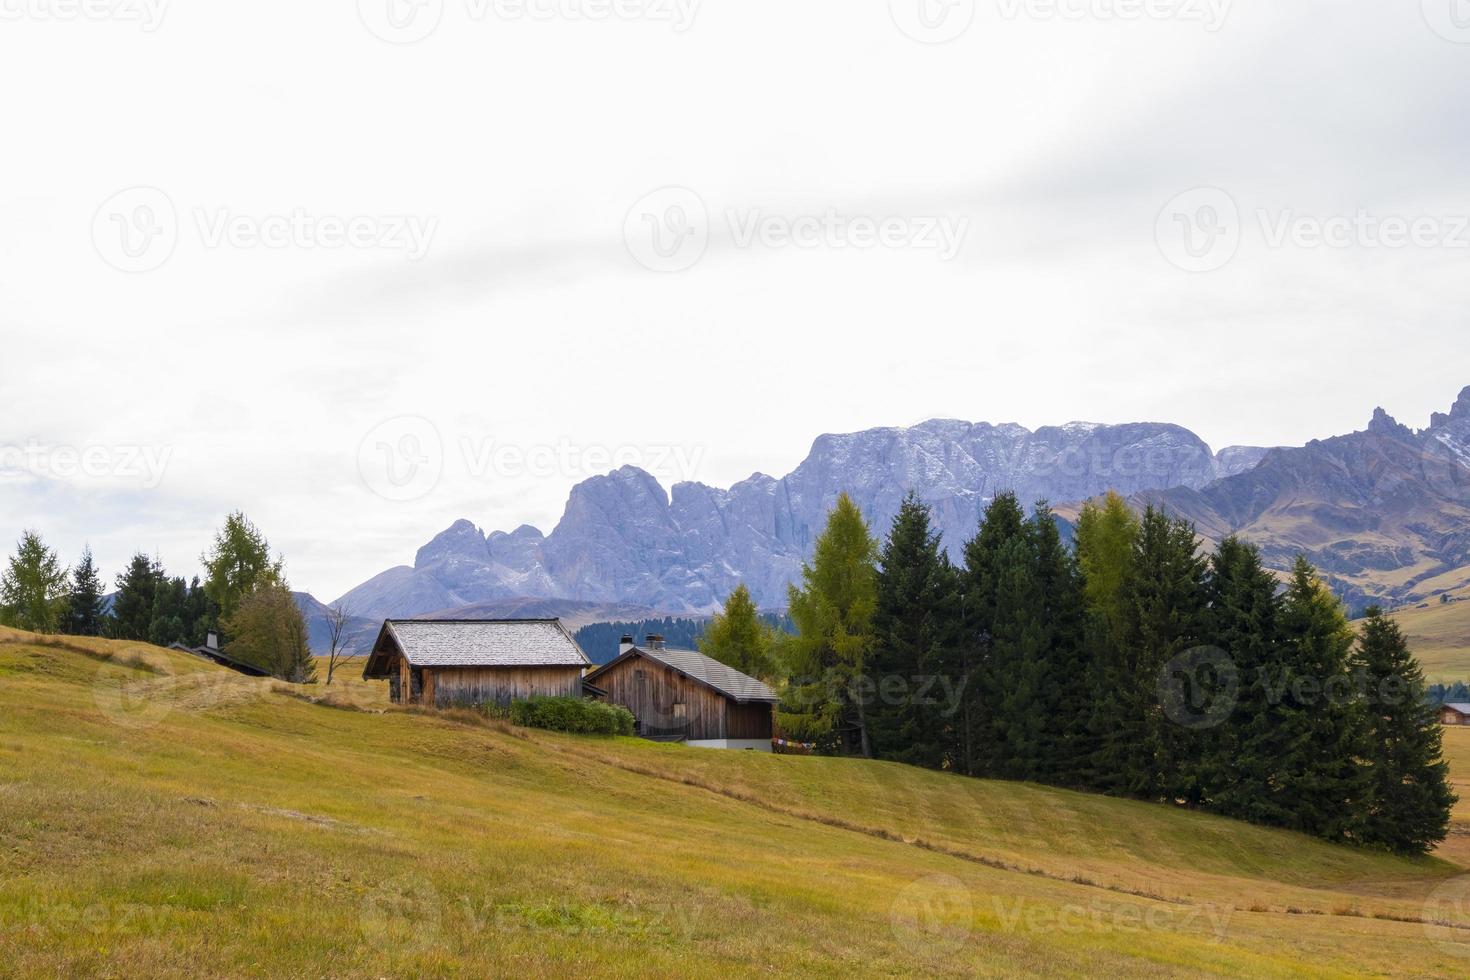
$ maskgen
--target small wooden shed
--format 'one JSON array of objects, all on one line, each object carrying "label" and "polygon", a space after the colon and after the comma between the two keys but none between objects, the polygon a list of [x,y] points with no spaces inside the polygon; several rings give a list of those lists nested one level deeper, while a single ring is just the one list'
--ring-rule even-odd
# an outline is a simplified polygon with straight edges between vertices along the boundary
[{"label": "small wooden shed", "polygon": [[447,707],[493,705],[506,707],[514,700],[538,696],[582,697],[583,674],[591,662],[558,619],[499,619],[495,620],[387,620],[383,624],[364,669],[364,679],[387,679],[392,702]]},{"label": "small wooden shed", "polygon": [[1470,703],[1444,703],[1440,709],[1440,720],[1443,725],[1452,726],[1461,726],[1470,725]]},{"label": "small wooden shed", "polygon": [[685,741],[692,746],[772,751],[773,713],[780,697],[764,683],[697,652],[665,648],[660,637],[650,637],[640,646],[625,641],[617,658],[587,675],[586,683],[601,689],[603,700],[629,708],[636,720],[638,733],[646,738]]}]

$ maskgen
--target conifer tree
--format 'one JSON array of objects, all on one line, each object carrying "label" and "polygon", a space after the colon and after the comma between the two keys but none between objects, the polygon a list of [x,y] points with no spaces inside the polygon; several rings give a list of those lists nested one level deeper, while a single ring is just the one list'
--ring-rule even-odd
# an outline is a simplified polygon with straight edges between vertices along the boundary
[{"label": "conifer tree", "polygon": [[1121,639],[1115,654],[1105,667],[1093,725],[1101,743],[1094,763],[1099,787],[1109,792],[1149,799],[1173,799],[1191,795],[1184,773],[1190,731],[1167,717],[1159,695],[1161,677],[1175,657],[1201,645],[1205,627],[1204,560],[1198,556],[1195,529],[1186,521],[1169,519],[1163,512],[1149,506],[1142,518],[1121,597]]},{"label": "conifer tree", "polygon": [[222,619],[232,615],[243,598],[260,588],[285,584],[282,559],[271,555],[269,544],[264,535],[243,513],[239,511],[229,514],[210,548],[201,558],[208,575],[204,587],[207,595],[217,608]]},{"label": "conifer tree", "polygon": [[1300,733],[1298,711],[1282,695],[1299,680],[1290,667],[1280,629],[1282,611],[1275,580],[1263,566],[1258,548],[1229,536],[1221,542],[1211,560],[1209,586],[1211,635],[1214,645],[1226,654],[1235,673],[1235,707],[1220,725],[1200,734],[1201,756],[1197,772],[1202,794],[1222,813],[1254,822],[1279,826],[1291,825],[1290,795],[1282,779],[1284,756]]},{"label": "conifer tree", "polygon": [[62,624],[66,610],[68,571],[60,563],[54,551],[47,547],[38,533],[27,530],[23,535],[0,580],[0,624],[39,633],[55,633]]},{"label": "conifer tree", "polygon": [[827,751],[839,749],[846,733],[855,733],[861,754],[872,757],[865,717],[868,698],[863,690],[865,662],[872,644],[872,619],[877,605],[876,546],[858,508],[845,493],[841,493],[816,544],[812,562],[803,566],[801,587],[789,586],[789,613],[798,633],[784,642],[792,677],[777,718],[783,729],[798,738],[816,741]]},{"label": "conifer tree", "polygon": [[956,630],[958,623],[958,577],[942,547],[940,535],[931,529],[929,509],[910,491],[894,520],[880,556],[874,624],[874,644],[869,671],[878,696],[867,714],[875,756],[937,769],[952,763],[958,750],[954,734],[956,698],[963,690],[963,678],[956,660]]},{"label": "conifer tree", "polygon": [[1091,687],[1090,654],[1086,642],[1086,604],[1083,584],[1075,553],[1062,543],[1057,520],[1045,502],[1039,502],[1027,528],[1035,563],[1036,594],[1046,678],[1042,701],[1047,725],[1041,771],[1043,780],[1070,786],[1084,785],[1089,768],[1089,759],[1096,746],[1090,736]]},{"label": "conifer tree", "polygon": [[186,618],[188,614],[188,590],[184,579],[160,577],[155,588],[149,631],[149,642],[163,647],[184,639],[187,633]]},{"label": "conifer tree", "polygon": [[81,559],[72,571],[64,631],[72,635],[83,636],[101,636],[103,631],[105,616],[105,606],[100,576],[90,548],[85,548]]},{"label": "conifer tree", "polygon": [[1375,606],[1366,613],[1354,665],[1365,695],[1366,743],[1369,790],[1359,835],[1359,840],[1405,854],[1423,853],[1445,838],[1448,829],[1450,812],[1457,799],[1448,785],[1448,767],[1441,755],[1441,730],[1434,711],[1425,698],[1423,675],[1398,625]]},{"label": "conifer tree", "polygon": [[147,555],[139,553],[134,555],[127,569],[116,578],[117,593],[114,599],[111,627],[114,638],[147,642],[150,638],[156,589],[163,578],[163,568]]},{"label": "conifer tree", "polygon": [[772,652],[775,641],[774,628],[761,620],[749,589],[742,583],[728,597],[722,611],[712,617],[704,633],[698,640],[698,648],[704,654],[750,676],[769,680],[774,675],[775,669]]},{"label": "conifer tree", "polygon": [[1340,840],[1353,836],[1368,791],[1367,772],[1362,763],[1366,750],[1363,707],[1354,695],[1351,667],[1354,634],[1339,601],[1324,585],[1306,558],[1298,555],[1284,601],[1281,627],[1288,663],[1278,688],[1293,712],[1283,722],[1291,727],[1283,739],[1279,769],[1291,818],[1287,826],[1327,839]]},{"label": "conifer tree", "polygon": [[1033,555],[1023,511],[1014,493],[998,493],[988,507],[977,535],[966,546],[963,578],[965,633],[962,642],[972,643],[977,654],[965,697],[969,708],[969,756],[967,773],[1010,778],[1037,778],[1043,747],[1045,666],[1040,655],[1042,643]]}]

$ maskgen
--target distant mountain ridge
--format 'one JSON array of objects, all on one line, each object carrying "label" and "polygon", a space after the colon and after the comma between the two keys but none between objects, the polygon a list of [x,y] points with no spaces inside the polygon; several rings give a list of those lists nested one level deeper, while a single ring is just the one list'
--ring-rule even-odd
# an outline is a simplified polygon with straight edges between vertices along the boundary
[{"label": "distant mountain ridge", "polygon": [[648,472],[629,466],[574,486],[561,520],[548,536],[529,526],[486,534],[468,520],[459,520],[419,549],[413,565],[389,569],[350,591],[340,599],[356,615],[376,618],[419,615],[526,597],[631,604],[665,612],[694,614],[712,611],[736,585],[745,582],[763,607],[784,607],[786,585],[796,577],[839,491],[852,495],[878,534],[883,533],[910,488],[934,509],[936,523],[953,555],[976,528],[985,506],[999,490],[1014,490],[1028,503],[1043,499],[1059,503],[1094,496],[1113,488],[1127,494],[1178,487],[1199,488],[1256,466],[1269,450],[1235,446],[1216,454],[1191,431],[1168,423],[1095,424],[1079,423],[1030,430],[1018,425],[934,420],[914,426],[818,437],[805,461],[783,479],[757,474],[725,490],[690,481],[676,484],[668,494]]}]

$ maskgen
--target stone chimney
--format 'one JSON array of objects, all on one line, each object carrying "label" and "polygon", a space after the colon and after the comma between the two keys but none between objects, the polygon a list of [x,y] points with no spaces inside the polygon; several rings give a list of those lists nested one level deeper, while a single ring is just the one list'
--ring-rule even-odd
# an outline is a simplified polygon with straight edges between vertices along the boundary
[{"label": "stone chimney", "polygon": [[645,645],[648,650],[661,650],[665,648],[665,637],[660,634],[648,634],[645,638]]},{"label": "stone chimney", "polygon": [[218,633],[211,631],[207,633],[206,647],[213,650],[219,649]]},{"label": "stone chimney", "polygon": [[619,657],[625,654],[635,646],[632,634],[624,634],[620,640],[618,653]]}]

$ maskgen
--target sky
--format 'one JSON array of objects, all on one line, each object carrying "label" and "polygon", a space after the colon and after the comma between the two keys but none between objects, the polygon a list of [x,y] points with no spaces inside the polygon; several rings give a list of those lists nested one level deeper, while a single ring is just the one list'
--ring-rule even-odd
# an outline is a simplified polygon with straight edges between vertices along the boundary
[{"label": "sky", "polygon": [[1365,427],[1375,405],[1419,428],[1470,382],[1465,342],[1470,292],[1470,2],[1455,0],[1369,4],[1233,0],[348,0],[222,5],[162,0],[0,0],[4,152],[0,161],[0,542],[34,527],[70,563],[89,545],[110,578],[136,550],[158,555],[173,574],[191,575],[225,513],[243,509],[285,557],[292,584],[327,599],[397,563],[458,517],[488,529],[553,528],[573,483],[623,464],[719,486],[796,467],[818,435],[946,417],[1037,426],[1077,420],[1179,422],[1213,445],[1291,445]]}]

